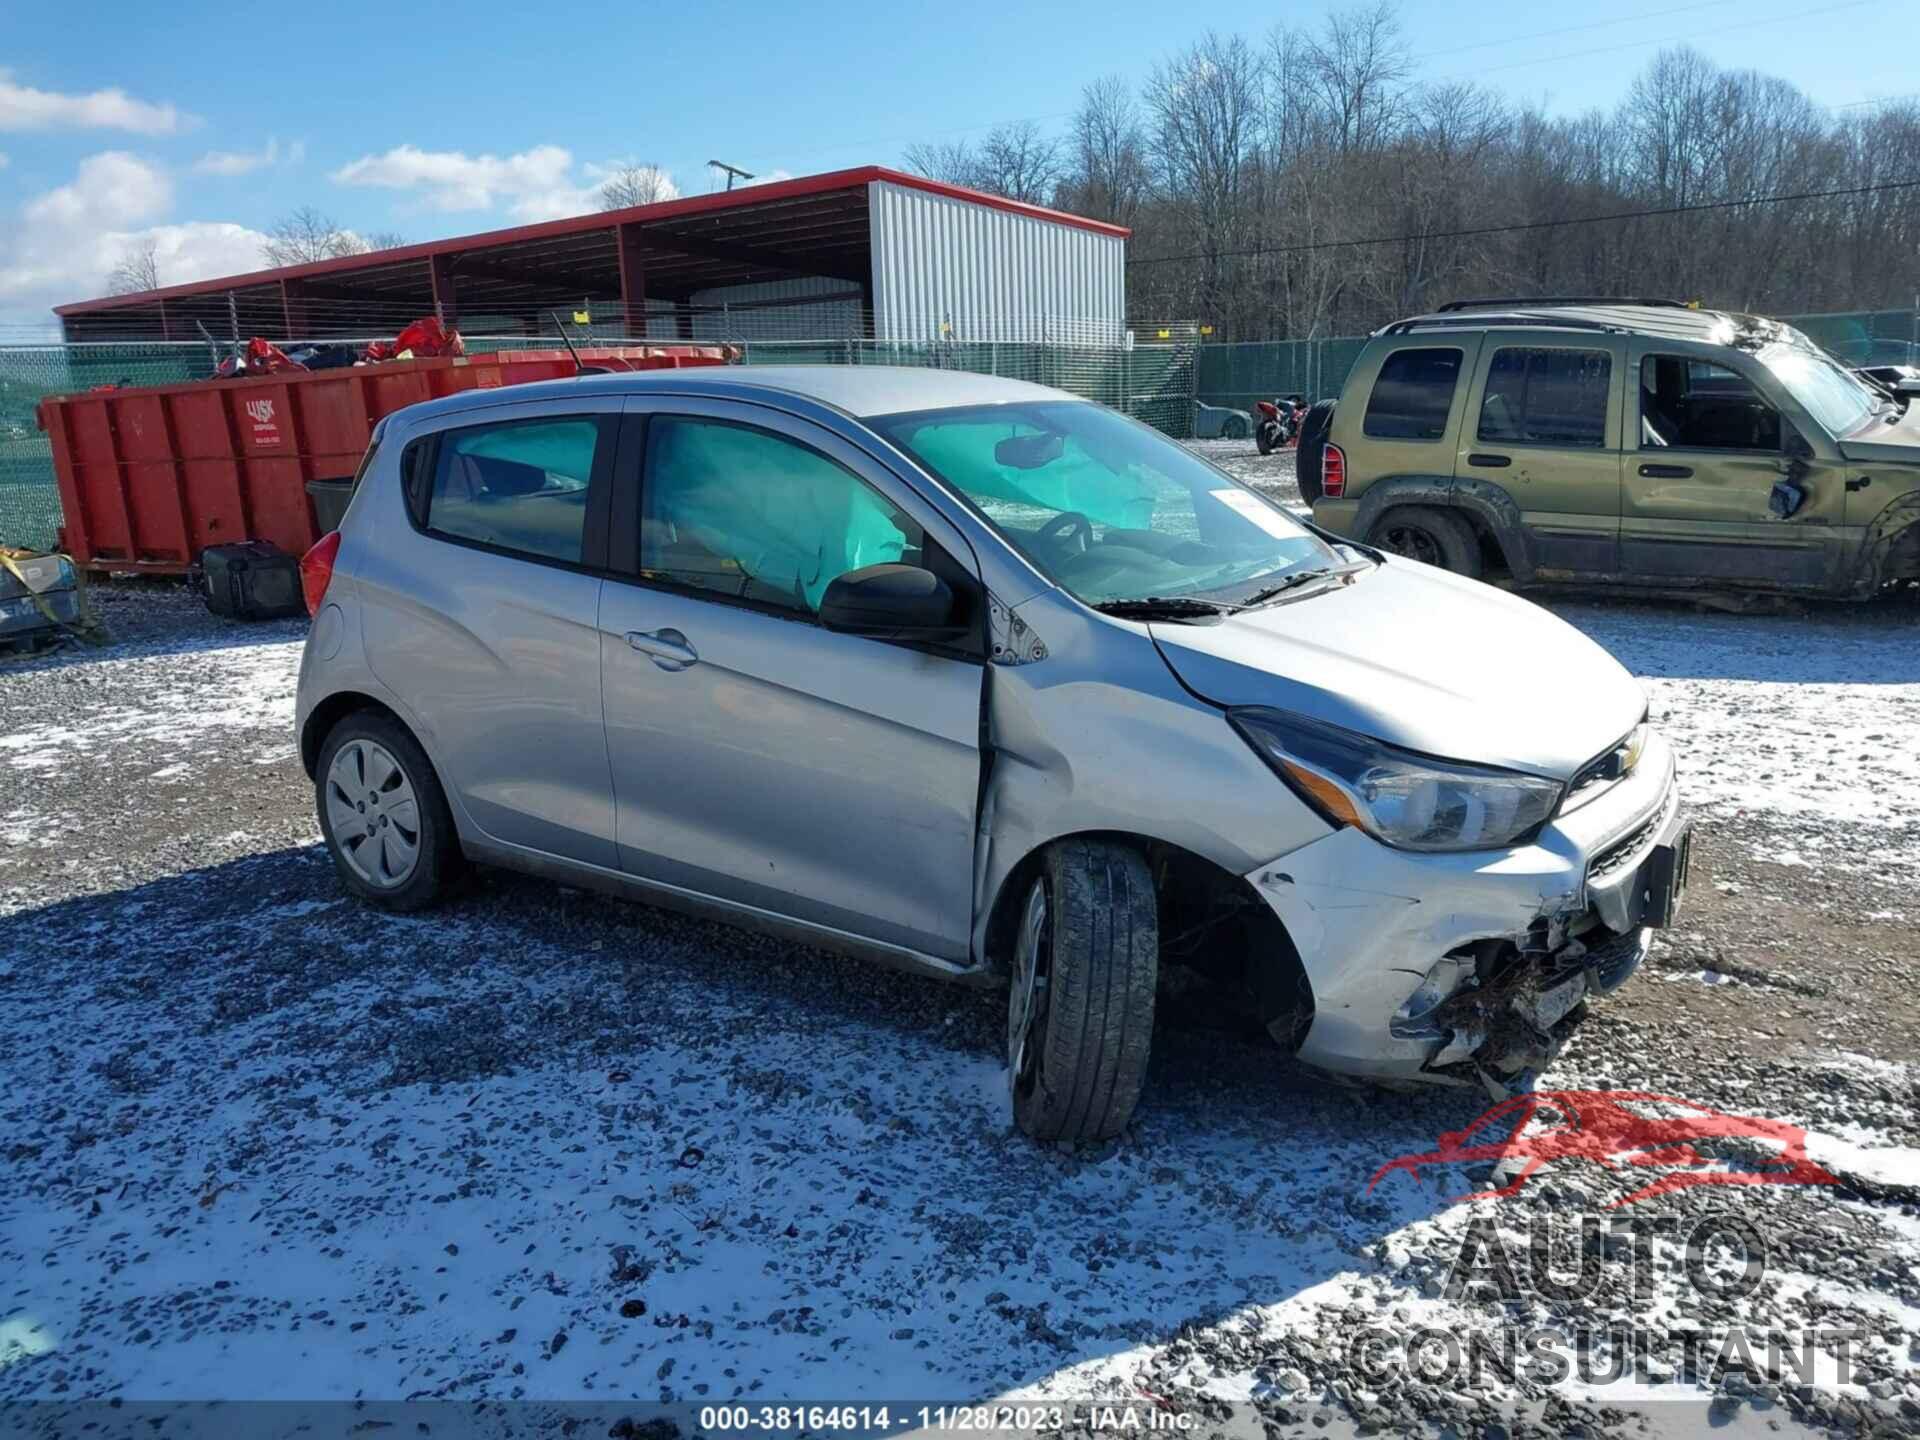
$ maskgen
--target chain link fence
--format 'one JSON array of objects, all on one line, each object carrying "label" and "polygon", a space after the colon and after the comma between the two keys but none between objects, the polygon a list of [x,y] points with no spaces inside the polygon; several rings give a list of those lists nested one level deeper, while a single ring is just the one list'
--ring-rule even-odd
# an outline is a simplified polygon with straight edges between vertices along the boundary
[{"label": "chain link fence", "polygon": [[[1200,406],[1246,411],[1258,400],[1299,393],[1311,401],[1336,395],[1366,343],[1366,336],[1204,345],[1197,325],[1138,325],[1121,337],[1107,321],[1095,328],[1064,321],[1041,322],[1042,340],[979,340],[989,326],[944,317],[931,328],[938,338],[919,341],[881,341],[857,338],[755,338],[749,327],[728,323],[701,340],[730,339],[746,364],[916,365],[1016,378],[1063,390],[1118,409],[1179,439],[1194,436],[1196,416],[1217,429],[1221,417]],[[43,396],[101,387],[183,383],[211,377],[217,358],[206,343],[152,342],[0,347],[0,543],[46,548],[54,545],[61,520],[49,441],[36,427],[35,408]],[[1920,312],[1895,310],[1784,317],[1850,364],[1920,362]],[[562,342],[551,334],[465,337],[470,353],[552,348]],[[622,337],[584,326],[579,343],[619,343]]]},{"label": "chain link fence", "polygon": [[[1155,344],[973,341],[953,338],[951,323],[941,338],[914,343],[859,339],[736,340],[744,364],[830,364],[927,366],[1028,380],[1106,404],[1180,438],[1192,434],[1196,344],[1194,327],[1155,327],[1173,338]],[[110,385],[118,387],[175,384],[211,378],[217,361],[212,347],[204,343],[156,342],[0,347],[0,543],[45,549],[55,545],[61,518],[50,443],[37,427],[35,409],[42,397]],[[554,335],[464,337],[471,355],[511,349],[548,349],[563,343]],[[576,344],[620,343],[622,336],[576,336]]]}]

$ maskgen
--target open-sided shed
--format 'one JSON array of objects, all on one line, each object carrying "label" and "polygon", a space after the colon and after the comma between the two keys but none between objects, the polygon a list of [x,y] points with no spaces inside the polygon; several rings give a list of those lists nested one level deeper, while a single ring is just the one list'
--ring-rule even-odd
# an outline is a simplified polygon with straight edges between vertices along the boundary
[{"label": "open-sided shed", "polygon": [[388,334],[416,316],[434,314],[473,333],[537,333],[584,310],[597,332],[655,339],[835,339],[924,340],[950,333],[974,340],[1116,342],[1124,322],[1124,228],[878,167],[870,166],[55,307],[68,340],[193,340],[201,335],[311,339]]}]

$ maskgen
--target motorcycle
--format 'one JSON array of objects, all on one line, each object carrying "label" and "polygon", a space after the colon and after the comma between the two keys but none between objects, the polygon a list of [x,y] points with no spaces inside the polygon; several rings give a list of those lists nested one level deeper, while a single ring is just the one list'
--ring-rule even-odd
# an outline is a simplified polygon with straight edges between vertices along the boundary
[{"label": "motorcycle", "polygon": [[1260,417],[1255,432],[1256,445],[1261,456],[1296,443],[1308,406],[1303,396],[1289,395],[1274,401],[1257,401],[1254,406]]}]

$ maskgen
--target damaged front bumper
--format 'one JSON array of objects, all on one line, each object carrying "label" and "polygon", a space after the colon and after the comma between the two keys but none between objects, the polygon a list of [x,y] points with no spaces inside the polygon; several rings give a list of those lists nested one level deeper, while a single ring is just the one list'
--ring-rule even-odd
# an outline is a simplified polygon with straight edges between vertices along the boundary
[{"label": "damaged front bumper", "polygon": [[1349,826],[1260,867],[1246,877],[1287,928],[1313,991],[1313,1017],[1298,1045],[1299,1059],[1328,1070],[1390,1081],[1479,1084],[1497,1096],[1522,1087],[1559,1052],[1590,998],[1619,988],[1645,960],[1651,928],[1668,923],[1685,880],[1690,833],[1676,801],[1671,748],[1656,734],[1633,773],[1558,817],[1531,844],[1508,851],[1441,855],[1394,851]]}]

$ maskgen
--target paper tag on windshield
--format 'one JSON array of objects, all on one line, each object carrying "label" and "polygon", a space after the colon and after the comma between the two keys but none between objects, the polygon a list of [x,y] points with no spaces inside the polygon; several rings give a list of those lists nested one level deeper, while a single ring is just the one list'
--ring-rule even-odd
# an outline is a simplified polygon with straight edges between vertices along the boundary
[{"label": "paper tag on windshield", "polygon": [[1236,511],[1275,538],[1290,539],[1298,537],[1298,530],[1290,524],[1287,518],[1250,493],[1236,489],[1226,488],[1210,491],[1212,496]]}]

